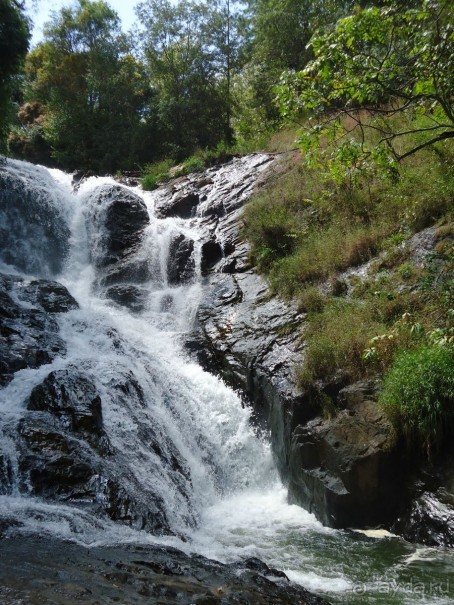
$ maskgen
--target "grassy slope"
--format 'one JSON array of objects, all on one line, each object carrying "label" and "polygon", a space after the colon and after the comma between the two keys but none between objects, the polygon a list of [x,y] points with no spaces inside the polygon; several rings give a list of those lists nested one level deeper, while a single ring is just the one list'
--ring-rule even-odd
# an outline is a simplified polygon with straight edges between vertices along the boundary
[{"label": "grassy slope", "polygon": [[[304,331],[307,348],[306,363],[298,370],[301,388],[334,381],[347,382],[370,376],[388,377],[397,359],[423,347],[433,347],[446,342],[452,335],[453,279],[454,146],[451,141],[409,157],[400,168],[400,178],[394,182],[376,174],[359,181],[352,187],[347,181],[340,185],[329,181],[320,170],[309,169],[301,155],[288,160],[287,172],[272,182],[249,203],[244,214],[244,234],[252,242],[254,260],[261,271],[266,275],[275,294],[294,299],[307,314],[308,326]],[[403,244],[414,234],[429,226],[436,226],[437,246],[423,269],[416,263]],[[356,278],[348,290],[341,276],[342,271],[365,263],[375,258],[367,279]],[[409,421],[394,409],[390,414],[400,429]],[[448,398],[454,396],[453,384],[447,390]],[[420,440],[427,446],[429,441],[422,434]],[[452,403],[447,415],[454,415]]]}]

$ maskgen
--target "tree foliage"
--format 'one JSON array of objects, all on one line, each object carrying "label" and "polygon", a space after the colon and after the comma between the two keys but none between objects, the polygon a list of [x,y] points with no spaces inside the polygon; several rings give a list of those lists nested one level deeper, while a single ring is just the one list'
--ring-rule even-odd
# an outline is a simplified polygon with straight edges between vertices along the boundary
[{"label": "tree foliage", "polygon": [[137,6],[137,13],[144,30],[142,37],[143,49],[148,65],[151,82],[157,96],[159,124],[169,153],[180,157],[195,149],[215,146],[222,140],[231,140],[230,118],[232,107],[230,88],[231,75],[240,62],[240,14],[234,11],[235,3],[231,0],[211,2],[197,2],[186,0],[174,4],[167,0],[147,0]]},{"label": "tree foliage", "polygon": [[[339,21],[333,31],[327,35],[315,35],[309,43],[315,57],[303,70],[285,73],[277,89],[281,111],[285,116],[309,118],[309,125],[302,136],[302,145],[307,150],[317,148],[323,136],[338,141],[343,152],[354,161],[372,157],[383,162],[399,161],[429,145],[454,136],[454,9],[448,0],[425,0],[419,7],[402,10],[394,3],[380,8],[374,7],[359,11]],[[407,117],[414,118],[420,116],[419,127],[401,128]],[[365,134],[366,127],[376,132],[374,147],[368,147]],[[345,137],[356,129],[360,136],[354,144]],[[416,132],[420,135],[418,142],[408,136]],[[345,117],[349,118],[345,127]]]},{"label": "tree foliage", "polygon": [[[41,125],[46,141],[52,146],[54,159],[65,168],[88,168],[102,172],[111,171],[129,165],[137,159],[138,147],[138,135],[143,126],[142,119],[145,106],[148,98],[146,74],[142,64],[132,56],[125,37],[121,32],[118,16],[105,1],[78,0],[78,4],[73,8],[62,8],[45,27],[44,40],[27,56],[26,71],[28,82],[27,98],[42,103]],[[28,141],[33,131],[29,125],[22,129],[23,137]]]},{"label": "tree foliage", "polygon": [[11,99],[14,88],[14,83],[15,77],[18,72],[28,50],[30,36],[29,25],[27,20],[21,11],[18,5],[10,0],[0,0],[0,55],[1,59],[0,64],[0,150],[3,150],[3,143],[7,132],[11,110]]}]

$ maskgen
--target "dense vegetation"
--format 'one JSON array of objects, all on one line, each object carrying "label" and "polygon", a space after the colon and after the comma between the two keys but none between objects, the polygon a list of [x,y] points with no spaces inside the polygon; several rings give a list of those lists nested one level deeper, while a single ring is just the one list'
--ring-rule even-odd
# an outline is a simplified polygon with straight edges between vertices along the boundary
[{"label": "dense vegetation", "polygon": [[[286,170],[250,202],[244,216],[244,234],[252,241],[254,258],[276,294],[295,299],[307,317],[305,325],[306,360],[298,375],[301,388],[316,390],[328,413],[335,411],[335,401],[328,404],[326,396],[346,383],[366,377],[384,379],[380,402],[399,431],[431,453],[453,429],[453,320],[454,80],[454,9],[450,0],[179,0],[143,0],[136,9],[138,21],[133,34],[122,33],[118,17],[104,0],[79,0],[50,17],[42,41],[26,55],[30,30],[20,2],[0,0],[2,65],[0,69],[1,138],[13,156],[71,169],[100,172],[139,170],[148,189],[172,177],[193,171],[230,154],[265,148],[282,151],[299,146],[300,151],[288,153]],[[414,235],[429,227],[422,239],[431,243],[423,260]]]},{"label": "dense vegetation", "polygon": [[[299,136],[302,155],[289,157],[289,171],[257,196],[245,213],[245,234],[252,240],[254,258],[269,279],[274,292],[296,299],[309,320],[304,332],[306,347],[305,363],[298,373],[302,389],[316,390],[327,414],[335,411],[335,404],[326,397],[349,382],[367,377],[384,378],[380,402],[399,432],[430,455],[452,434],[454,409],[453,246],[454,157],[453,100],[454,13],[450,3],[427,1],[404,11],[394,4],[365,9],[339,20],[329,33],[312,37],[310,45],[314,54],[302,70],[284,73],[276,90],[283,114],[300,124]],[[430,227],[422,236],[412,236]]]},{"label": "dense vegetation", "polygon": [[[44,31],[43,40],[28,53],[17,80],[20,85],[10,98],[17,117],[10,129],[8,144],[10,153],[22,158],[67,168],[109,172],[138,169],[164,159],[179,162],[194,153],[235,146],[236,150],[255,149],[282,121],[275,99],[275,86],[284,70],[303,68],[314,53],[306,46],[317,28],[329,31],[340,16],[348,14],[356,5],[355,0],[179,0],[144,0],[136,7],[137,23],[129,34],[122,33],[117,15],[105,0],[76,0],[52,15]],[[13,38],[8,29],[1,29],[5,47],[10,48],[19,61],[7,60],[16,75],[29,41],[22,33]],[[24,16],[25,1],[1,0],[0,6],[26,28]],[[0,17],[6,23],[7,14]]]}]

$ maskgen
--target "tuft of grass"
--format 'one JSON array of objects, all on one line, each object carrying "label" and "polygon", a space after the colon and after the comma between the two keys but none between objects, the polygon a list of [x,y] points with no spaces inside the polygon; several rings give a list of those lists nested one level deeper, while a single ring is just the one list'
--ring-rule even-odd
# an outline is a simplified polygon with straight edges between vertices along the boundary
[{"label": "tuft of grass", "polygon": [[423,447],[430,458],[431,452],[440,448],[447,437],[454,431],[454,358],[449,347],[423,345],[412,351],[403,351],[398,355],[385,379],[379,399],[379,403],[395,426],[405,437],[410,444],[416,444]]},{"label": "tuft of grass", "polygon": [[[269,269],[269,280],[273,291],[286,297],[299,296],[302,290],[308,284],[327,279],[335,273],[366,262],[377,253],[383,234],[381,226],[377,227],[372,226],[368,227],[352,225],[331,225],[326,228],[318,230],[314,228],[303,233],[299,232],[291,216],[287,214],[285,224],[279,222],[279,210],[275,209],[273,215],[275,220],[274,231],[279,236],[276,244],[270,245],[268,229],[268,225],[262,227],[262,232],[266,238],[267,243],[273,253],[268,255]],[[260,256],[263,252],[263,248],[259,248],[256,252],[260,265]],[[290,250],[287,241],[290,236],[293,246]],[[284,226],[286,230],[279,235],[279,229]]]},{"label": "tuft of grass", "polygon": [[147,191],[151,191],[158,187],[162,183],[169,179],[169,171],[174,164],[173,159],[165,159],[158,162],[146,165],[143,171],[143,175],[141,181],[142,188]]},{"label": "tuft of grass", "polygon": [[340,299],[331,299],[330,303],[324,307],[322,311],[314,313],[310,316],[309,326],[305,334],[306,338],[306,353],[304,362],[297,372],[299,386],[306,389],[312,384],[317,381],[327,382],[341,373],[344,379],[355,380],[367,374],[368,367],[364,359],[364,352],[370,340],[371,335],[384,333],[388,327],[376,318],[371,316],[370,308],[356,301],[348,301]]},{"label": "tuft of grass", "polygon": [[313,286],[309,286],[302,291],[299,296],[298,303],[298,311],[306,313],[314,313],[321,312],[324,308],[327,303],[327,296],[322,293],[317,287]]}]

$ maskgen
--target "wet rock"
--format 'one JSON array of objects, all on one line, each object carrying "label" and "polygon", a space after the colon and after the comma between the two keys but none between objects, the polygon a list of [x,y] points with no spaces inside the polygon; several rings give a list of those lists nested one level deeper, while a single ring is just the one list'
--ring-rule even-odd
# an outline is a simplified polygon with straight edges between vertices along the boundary
[{"label": "wet rock", "polygon": [[137,286],[129,285],[117,285],[108,288],[106,291],[106,297],[120,305],[128,308],[134,312],[139,312],[143,310],[145,306],[145,302],[147,294],[147,291]]},{"label": "wet rock", "polygon": [[169,247],[169,255],[167,263],[167,276],[169,285],[175,285],[188,282],[195,276],[194,241],[181,234],[177,234],[172,240]]},{"label": "wet rock", "polygon": [[431,463],[421,464],[422,468],[418,473],[415,480],[411,481],[407,489],[410,493],[409,503],[392,526],[392,531],[401,535],[407,540],[431,546],[454,547],[454,455],[452,447],[440,453]]},{"label": "wet rock", "polygon": [[9,531],[11,537],[2,544],[3,563],[0,567],[0,596],[7,605],[20,602],[43,602],[63,605],[72,602],[86,604],[118,602],[125,603],[174,605],[178,603],[184,605],[329,605],[326,600],[316,596],[288,580],[256,559],[256,570],[248,567],[248,561],[227,565],[196,555],[187,555],[175,548],[159,546],[133,546],[85,548],[70,542],[60,542],[43,537],[36,539],[26,536],[15,537],[13,527]]},{"label": "wet rock", "polygon": [[69,500],[73,502],[93,502],[96,498],[96,491],[91,482],[92,477],[97,473],[97,458],[89,446],[77,438],[62,432],[60,422],[49,413],[43,412],[36,412],[27,416],[19,423],[19,434],[23,444],[18,464],[21,482],[24,490],[29,491],[34,495],[56,500]]},{"label": "wet rock", "polygon": [[120,184],[125,185],[129,187],[135,187],[139,186],[140,182],[141,173],[137,171],[124,171],[119,178],[115,178]]},{"label": "wet rock", "polygon": [[[107,435],[103,421],[101,397],[94,380],[82,369],[70,364],[65,369],[51,372],[42,383],[33,389],[27,404],[28,411],[19,422],[17,437],[12,436],[18,447],[17,475],[21,489],[52,501],[72,502],[127,525],[155,533],[172,533],[165,512],[165,503],[151,480],[147,486],[131,472],[131,451],[119,449]],[[134,435],[134,448],[156,454],[155,468],[150,468],[150,461],[146,472],[165,473],[186,499],[191,488],[190,473],[171,440],[149,425],[137,423]],[[119,369],[103,386],[113,408],[128,408],[132,414],[146,407],[144,390],[132,372]],[[3,464],[5,484],[4,490],[8,488],[7,465]]]},{"label": "wet rock", "polygon": [[150,221],[146,205],[140,197],[121,187],[112,187],[107,191],[100,192],[99,203],[107,203],[107,206],[104,225],[108,232],[106,247],[107,252],[113,255],[120,255],[138,244],[138,237],[148,225]]},{"label": "wet rock", "polygon": [[200,201],[199,194],[195,191],[187,191],[183,190],[177,191],[171,199],[161,199],[155,208],[155,213],[158,218],[177,217],[187,219],[195,214],[195,210]]},{"label": "wet rock", "polygon": [[357,387],[351,386],[343,397],[349,406],[330,420],[318,418],[297,427],[293,433],[290,455],[289,490],[290,500],[301,505],[314,514],[326,525],[337,528],[352,527],[370,527],[393,519],[402,503],[402,484],[405,478],[405,460],[401,448],[396,446],[391,427],[365,386],[362,382]]},{"label": "wet rock", "polygon": [[206,272],[214,267],[223,257],[223,250],[221,244],[215,241],[211,240],[203,243],[201,250],[201,267],[202,273],[206,273]]},{"label": "wet rock", "polygon": [[90,244],[92,260],[98,271],[98,285],[106,287],[123,283],[144,283],[151,277],[147,258],[139,249],[144,236],[144,232],[150,221],[146,206],[142,199],[130,191],[118,185],[103,185],[95,190],[90,201],[90,210],[87,216],[87,225],[90,238]]},{"label": "wet rock", "polygon": [[[14,483],[14,472],[13,463],[9,454],[9,452],[5,451],[8,447],[9,443],[5,442],[5,435],[3,435],[3,443],[0,443],[0,495],[4,495],[11,494],[13,489]],[[1,536],[1,526],[0,528],[0,538]]]},{"label": "wet rock", "polygon": [[135,499],[130,491],[117,481],[108,479],[103,488],[103,495],[106,505],[106,512],[112,520],[121,522],[136,529],[152,531],[154,533],[170,533],[167,520],[164,511],[164,503],[162,499],[155,494],[146,502]]},{"label": "wet rock", "polygon": [[392,529],[409,541],[427,545],[433,547],[454,547],[454,496],[442,488],[435,494],[426,492],[414,501],[408,511],[401,517],[397,520]]},{"label": "wet rock", "polygon": [[55,281],[43,280],[36,280],[18,290],[18,297],[22,300],[29,302],[40,307],[45,311],[52,313],[66,312],[79,308],[78,303],[63,285]]},{"label": "wet rock", "polygon": [[102,435],[102,416],[101,399],[93,382],[83,373],[71,364],[64,370],[51,372],[44,381],[33,389],[28,402],[28,409],[36,411],[48,411],[58,418],[68,430],[88,436],[89,441],[98,438]]},{"label": "wet rock", "polygon": [[[44,364],[49,363],[58,356],[66,354],[66,345],[58,334],[59,330],[58,324],[50,314],[38,309],[32,308],[30,304],[23,307],[18,298],[22,292],[23,280],[14,276],[0,275],[0,385],[4,385],[11,381],[15,372],[27,368],[36,368]],[[63,305],[60,298],[60,302],[52,301],[52,305],[61,309]],[[67,292],[62,298],[67,301],[70,296]],[[46,284],[51,284],[54,282],[42,282]]]},{"label": "wet rock", "polygon": [[0,259],[26,273],[44,276],[60,272],[68,252],[70,231],[66,222],[59,192],[47,169],[22,162],[9,159],[0,164]]},{"label": "wet rock", "polygon": [[289,453],[292,429],[300,422],[314,417],[317,410],[306,404],[296,386],[295,367],[302,358],[301,338],[295,328],[302,320],[298,312],[279,300],[269,298],[266,285],[261,277],[251,272],[232,275],[214,273],[210,277],[206,296],[198,310],[196,330],[188,340],[187,348],[195,354],[199,362],[211,371],[218,372],[232,386],[243,391],[252,403],[259,417],[264,418],[271,431],[273,449],[283,475],[287,474]]}]

